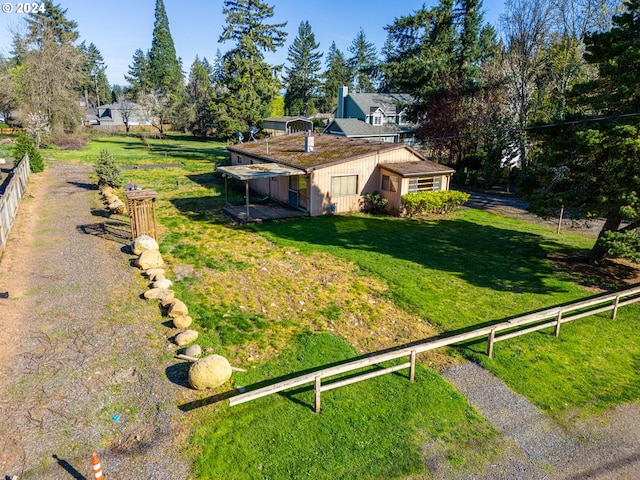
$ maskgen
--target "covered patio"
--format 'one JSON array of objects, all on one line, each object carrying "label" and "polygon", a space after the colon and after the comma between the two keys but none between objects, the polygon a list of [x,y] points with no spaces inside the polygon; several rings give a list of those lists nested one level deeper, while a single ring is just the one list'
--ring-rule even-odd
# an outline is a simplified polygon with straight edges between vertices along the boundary
[{"label": "covered patio", "polygon": [[[262,204],[250,204],[250,181],[255,180],[306,175],[303,170],[275,163],[258,163],[260,164],[225,166],[220,167],[216,169],[223,174],[225,179],[225,193],[226,207],[222,210],[236,220],[243,223],[306,216],[308,212],[273,202]],[[228,188],[228,177],[243,181],[245,185],[245,206],[234,206],[229,203]]]}]

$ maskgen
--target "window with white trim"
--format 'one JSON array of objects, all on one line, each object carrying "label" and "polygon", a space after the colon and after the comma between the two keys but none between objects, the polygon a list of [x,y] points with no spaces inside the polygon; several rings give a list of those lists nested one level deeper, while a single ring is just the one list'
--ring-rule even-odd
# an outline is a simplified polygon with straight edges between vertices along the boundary
[{"label": "window with white trim", "polygon": [[408,184],[408,193],[416,193],[426,191],[438,191],[442,189],[442,179],[441,175],[436,177],[418,177],[410,178]]},{"label": "window with white trim", "polygon": [[332,197],[344,196],[349,195],[356,195],[358,191],[358,175],[347,175],[343,176],[335,176],[331,177],[331,193]]},{"label": "window with white trim", "polygon": [[378,125],[382,125],[382,115],[378,114],[375,114],[373,117],[373,125],[380,126]]}]

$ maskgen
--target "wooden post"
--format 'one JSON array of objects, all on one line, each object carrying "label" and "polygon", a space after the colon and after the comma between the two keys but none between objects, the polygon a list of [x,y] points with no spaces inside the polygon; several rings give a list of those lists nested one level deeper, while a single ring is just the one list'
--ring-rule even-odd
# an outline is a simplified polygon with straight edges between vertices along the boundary
[{"label": "wooden post", "polygon": [[487,354],[490,359],[494,359],[493,352],[494,343],[495,335],[495,328],[490,331],[488,338],[487,353]]},{"label": "wooden post", "polygon": [[560,329],[562,318],[562,311],[559,311],[557,315],[557,322],[555,328],[555,336],[558,337],[559,337]]},{"label": "wooden post", "polygon": [[617,295],[614,300],[614,307],[612,313],[612,319],[615,320],[617,315],[618,306],[619,306],[620,297],[621,296]]},{"label": "wooden post", "polygon": [[564,211],[564,203],[561,207],[557,230],[557,234],[559,234],[561,229],[561,227]]},{"label": "wooden post", "polygon": [[411,362],[410,369],[410,373],[409,378],[411,382],[415,382],[415,369],[416,351],[412,350],[410,354],[410,364]]},{"label": "wooden post", "polygon": [[320,413],[321,409],[321,377],[316,375],[315,380],[315,385],[314,389],[315,397],[315,413]]},{"label": "wooden post", "polygon": [[249,182],[247,179],[245,182],[246,186],[245,191],[246,189],[246,221],[249,221],[250,217],[250,206],[249,187]]}]

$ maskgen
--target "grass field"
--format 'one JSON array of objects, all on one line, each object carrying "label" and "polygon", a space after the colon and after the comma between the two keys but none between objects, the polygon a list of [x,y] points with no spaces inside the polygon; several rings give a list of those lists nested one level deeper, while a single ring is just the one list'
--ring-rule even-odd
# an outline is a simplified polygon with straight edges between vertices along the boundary
[{"label": "grass field", "polygon": [[[375,350],[516,315],[589,296],[593,293],[580,286],[580,277],[557,269],[550,256],[584,254],[592,240],[470,209],[436,219],[419,221],[360,215],[334,216],[238,227],[219,214],[224,204],[223,181],[214,173],[215,165],[226,159],[224,145],[178,137],[150,140],[150,150],[135,137],[116,136],[99,139],[80,152],[45,151],[48,161],[93,162],[102,148],[107,148],[121,165],[183,163],[183,167],[126,170],[125,175],[143,187],[158,190],[162,253],[169,264],[177,295],[188,304],[200,336],[198,343],[228,357],[233,364],[249,368],[246,374],[234,374],[233,385],[246,385]],[[323,394],[323,414],[311,414],[312,393],[305,389],[231,408],[221,404],[191,412],[196,429],[191,443],[199,478],[219,478],[222,467],[229,478],[398,478],[424,471],[424,457],[440,452],[457,468],[479,468],[498,453],[495,433],[436,372],[458,354],[450,351],[422,357],[416,385],[399,375],[390,375]],[[564,325],[559,339],[543,331],[498,344],[495,361],[483,354],[486,343],[465,344],[456,351],[476,359],[561,422],[569,415],[586,414],[640,397],[640,308],[624,307],[615,322],[601,315]],[[241,203],[241,194],[233,193],[233,200]]]}]

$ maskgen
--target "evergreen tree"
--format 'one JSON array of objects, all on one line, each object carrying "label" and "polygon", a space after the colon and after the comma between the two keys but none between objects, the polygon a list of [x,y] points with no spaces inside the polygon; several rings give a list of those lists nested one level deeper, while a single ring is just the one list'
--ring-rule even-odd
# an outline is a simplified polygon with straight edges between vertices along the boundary
[{"label": "evergreen tree", "polygon": [[554,129],[551,135],[542,129],[539,133],[542,153],[537,160],[537,186],[532,201],[541,206],[557,206],[561,204],[582,209],[596,216],[602,216],[607,219],[589,256],[590,263],[597,263],[610,253],[640,262],[640,247],[636,230],[640,225],[640,123],[636,115],[640,108],[640,0],[625,0],[625,12],[613,17],[613,27],[608,31],[586,35],[586,60],[597,68],[598,76],[593,80],[574,86],[569,99],[587,115],[585,119],[596,117],[609,119]]},{"label": "evergreen tree", "polygon": [[286,33],[282,28],[287,24],[270,24],[266,23],[273,15],[273,8],[258,0],[225,0],[223,12],[226,16],[226,23],[219,41],[235,41],[235,47],[224,55],[222,69],[223,83],[226,90],[215,99],[216,126],[219,136],[230,139],[240,131],[246,131],[252,125],[257,125],[264,118],[269,115],[272,102],[280,86],[273,70],[264,60],[262,51],[274,51],[285,43]]},{"label": "evergreen tree", "polygon": [[336,46],[335,42],[332,42],[327,54],[326,61],[326,69],[323,75],[324,82],[322,86],[323,95],[318,107],[325,112],[332,112],[337,106],[337,96],[338,88],[342,86],[350,87],[352,82],[351,73],[347,60],[342,52]]},{"label": "evergreen tree", "polygon": [[66,17],[67,9],[62,9],[60,5],[54,5],[52,0],[43,0],[41,8],[34,11],[26,18],[28,32],[26,38],[27,42],[42,48],[46,36],[60,45],[71,45],[78,39],[79,35],[77,30],[78,26],[77,22],[71,20]]},{"label": "evergreen tree", "polygon": [[212,74],[212,68],[206,58],[201,61],[197,56],[191,67],[188,83],[185,89],[184,107],[184,117],[186,121],[186,127],[193,135],[204,137],[206,136],[213,122],[210,107],[211,102],[213,98],[213,90],[211,78]]},{"label": "evergreen tree", "polygon": [[133,58],[133,63],[129,66],[128,75],[125,75],[125,79],[129,82],[128,92],[132,97],[132,98],[137,100],[140,95],[151,91],[152,89],[149,72],[149,62],[148,55],[144,53],[141,49],[137,49],[134,53]]},{"label": "evergreen tree", "polygon": [[87,106],[92,105],[97,107],[102,104],[109,103],[111,98],[110,89],[105,71],[106,67],[103,56],[96,46],[92,43],[87,46],[84,41],[78,47],[80,51],[84,56],[85,61],[83,67],[84,78],[82,88],[82,93],[87,101]]},{"label": "evergreen tree", "polygon": [[181,61],[178,59],[169,26],[169,21],[165,9],[163,0],[156,0],[155,17],[151,48],[147,56],[148,60],[146,73],[149,82],[153,89],[165,91],[174,104],[180,101],[183,93],[184,83]]},{"label": "evergreen tree", "polygon": [[[315,40],[315,36],[308,21],[302,21],[299,27],[298,34],[293,43],[289,48],[288,57],[289,66],[285,68],[285,75],[284,82],[287,90],[285,98],[285,110],[291,115],[297,115],[308,116],[309,112],[309,100],[319,84],[319,72],[321,63],[322,53],[318,52],[319,45]],[[300,102],[300,110],[293,108],[295,100]]]},{"label": "evergreen tree", "polygon": [[31,137],[23,133],[18,135],[12,152],[13,156],[17,159],[18,163],[22,160],[25,154],[28,154],[29,158],[31,172],[36,173],[43,171],[45,166],[44,164],[44,160],[40,151]]},{"label": "evergreen tree", "polygon": [[375,47],[372,43],[368,42],[364,31],[361,27],[359,31],[348,50],[353,56],[348,60],[354,80],[354,88],[361,93],[374,92],[377,73],[378,63],[377,52]]}]

